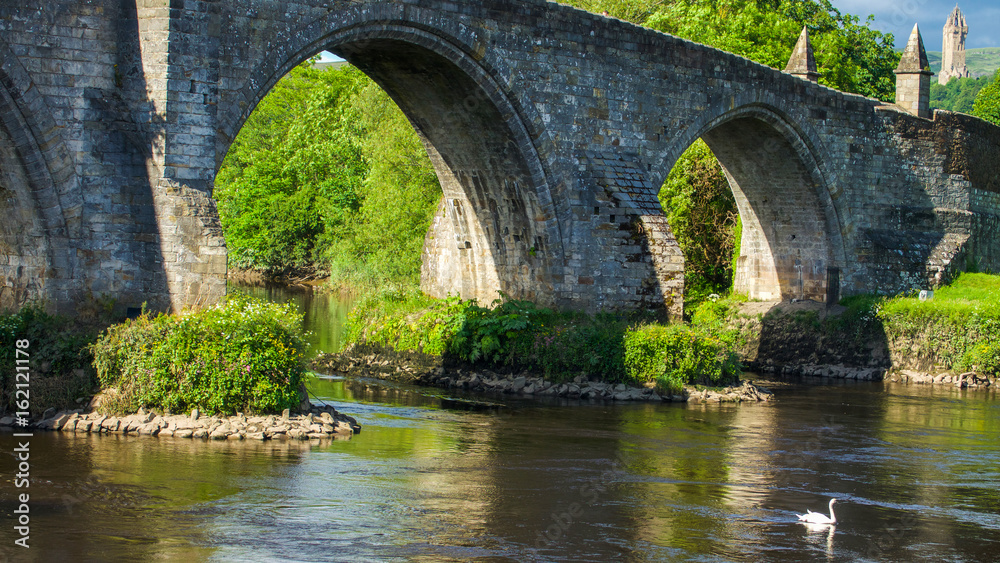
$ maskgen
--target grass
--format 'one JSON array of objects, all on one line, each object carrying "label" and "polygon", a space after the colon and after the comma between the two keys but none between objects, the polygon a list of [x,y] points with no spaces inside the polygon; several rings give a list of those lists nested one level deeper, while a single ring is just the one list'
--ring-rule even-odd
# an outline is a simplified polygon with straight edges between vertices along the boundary
[{"label": "grass", "polygon": [[[987,75],[992,76],[1000,66],[1000,48],[966,49],[966,63],[973,76],[982,75]],[[932,71],[936,73],[940,72],[942,52],[927,52],[928,60]]]}]

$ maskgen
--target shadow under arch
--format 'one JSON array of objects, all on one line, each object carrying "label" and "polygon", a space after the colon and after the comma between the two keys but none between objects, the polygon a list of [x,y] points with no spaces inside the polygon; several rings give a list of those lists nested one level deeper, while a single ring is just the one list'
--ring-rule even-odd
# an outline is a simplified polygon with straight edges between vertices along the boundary
[{"label": "shadow under arch", "polygon": [[523,109],[484,63],[483,56],[467,43],[406,23],[371,22],[331,31],[281,60],[263,61],[257,69],[277,69],[265,78],[259,73],[248,80],[251,102],[224,127],[234,135],[259,101],[289,69],[322,50],[334,52],[369,76],[393,99],[413,125],[428,153],[445,195],[425,242],[421,285],[426,292],[440,298],[452,293],[489,302],[501,293],[551,306],[556,298],[552,280],[560,275],[565,256],[556,209],[531,125],[535,121],[523,115]]},{"label": "shadow under arch", "polygon": [[816,155],[821,154],[811,139],[816,137],[801,131],[778,109],[759,103],[750,103],[728,111],[706,112],[707,117],[675,141],[665,163],[672,167],[683,151],[697,139],[703,139],[721,164],[734,195],[743,227],[740,253],[734,274],[734,291],[747,294],[753,299],[770,300],[810,299],[818,301],[838,300],[840,291],[840,269],[847,263],[840,215],[834,200],[836,196],[831,178]]}]

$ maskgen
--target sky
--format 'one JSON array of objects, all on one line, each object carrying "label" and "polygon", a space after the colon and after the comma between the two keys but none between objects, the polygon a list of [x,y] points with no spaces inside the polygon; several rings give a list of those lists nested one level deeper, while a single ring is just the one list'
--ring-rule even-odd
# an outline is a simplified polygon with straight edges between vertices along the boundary
[{"label": "sky", "polygon": [[[849,13],[861,17],[862,21],[869,15],[874,15],[873,29],[894,33],[896,48],[904,48],[914,23],[919,24],[920,32],[927,51],[940,51],[942,44],[942,32],[944,24],[955,5],[955,0],[831,0],[832,4],[843,13]],[[969,32],[966,42],[966,48],[1000,47],[1000,0],[959,0],[958,5],[966,17]]]}]

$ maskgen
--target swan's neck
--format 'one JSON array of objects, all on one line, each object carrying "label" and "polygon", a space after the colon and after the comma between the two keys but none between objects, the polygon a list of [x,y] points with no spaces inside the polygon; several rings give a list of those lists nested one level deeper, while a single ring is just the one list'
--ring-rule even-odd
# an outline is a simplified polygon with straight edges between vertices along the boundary
[{"label": "swan's neck", "polygon": [[830,505],[829,503],[830,517],[831,521],[836,522],[836,520],[833,507],[834,503],[831,501]]}]

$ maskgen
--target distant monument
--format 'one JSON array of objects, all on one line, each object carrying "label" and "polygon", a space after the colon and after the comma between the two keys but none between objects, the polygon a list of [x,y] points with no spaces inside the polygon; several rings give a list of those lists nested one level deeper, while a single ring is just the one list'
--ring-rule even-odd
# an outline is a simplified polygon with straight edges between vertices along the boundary
[{"label": "distant monument", "polygon": [[968,32],[968,27],[964,15],[957,5],[949,16],[943,29],[942,63],[938,78],[939,84],[946,85],[952,77],[965,78],[971,76],[966,63],[965,42]]}]

